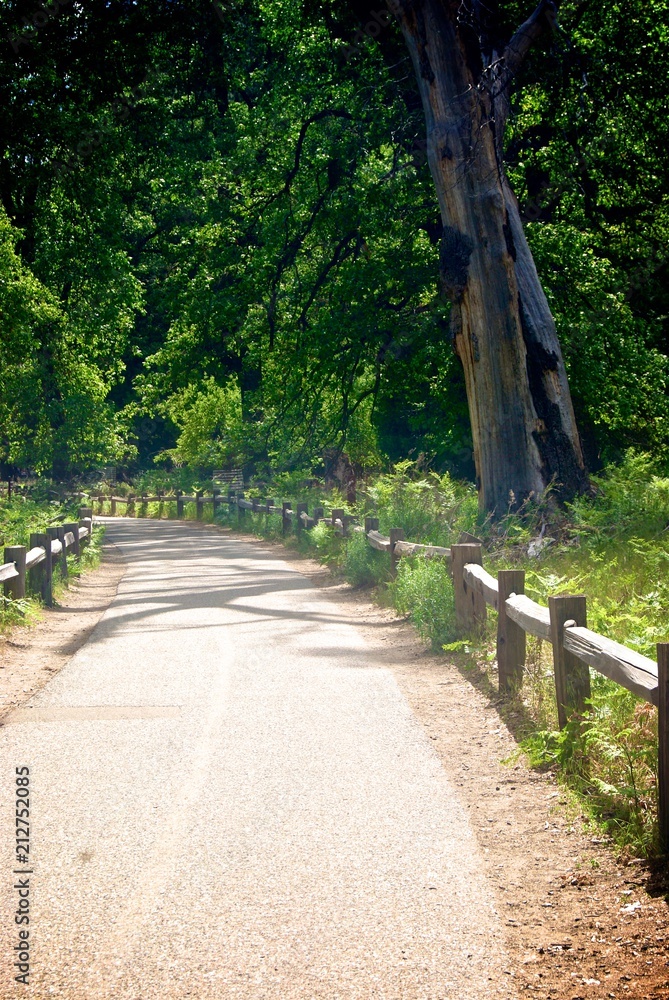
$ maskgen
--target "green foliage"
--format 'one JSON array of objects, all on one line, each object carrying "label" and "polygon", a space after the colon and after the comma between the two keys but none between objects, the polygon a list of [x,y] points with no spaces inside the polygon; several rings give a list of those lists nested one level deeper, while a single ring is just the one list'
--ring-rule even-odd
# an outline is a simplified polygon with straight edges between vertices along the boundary
[{"label": "green foliage", "polygon": [[31,533],[43,532],[47,526],[69,520],[75,520],[77,516],[76,505],[55,500],[51,501],[33,499],[20,493],[14,493],[11,499],[0,499],[0,536],[3,545],[29,545],[29,537]]},{"label": "green foliage", "polygon": [[39,469],[50,464],[53,434],[45,402],[42,398],[42,373],[37,352],[40,333],[60,324],[61,317],[57,302],[21,261],[15,248],[19,234],[12,227],[4,211],[0,208],[0,342],[0,461],[14,465],[32,464]]},{"label": "green foliage", "polygon": [[392,472],[378,476],[365,492],[378,512],[382,531],[387,532],[392,527],[403,529],[407,538],[432,544],[447,545],[453,540],[455,531],[474,530],[478,520],[478,504],[475,490],[469,484],[455,481],[448,473],[440,476],[433,473],[415,479],[416,470],[413,462],[405,461],[396,464]]},{"label": "green foliage", "polygon": [[630,449],[619,464],[610,465],[603,476],[592,478],[597,493],[594,498],[584,497],[577,500],[571,505],[570,510],[576,525],[610,532],[654,536],[666,529],[669,522],[669,478],[658,474],[660,464],[658,459],[643,453],[637,453]]},{"label": "green foliage", "polygon": [[[654,658],[656,642],[666,639],[669,616],[669,587],[665,583],[669,561],[669,538],[665,529],[669,519],[669,480],[652,472],[657,464],[647,456],[628,452],[621,465],[609,467],[595,482],[596,490],[594,497],[578,499],[569,509],[570,518],[546,533],[556,539],[537,560],[527,560],[526,593],[545,604],[550,594],[583,592],[588,596],[588,627]],[[510,564],[506,550],[492,557],[492,565],[499,568]]]},{"label": "green foliage", "polygon": [[105,401],[109,388],[101,371],[80,352],[81,344],[56,297],[22,262],[16,251],[18,236],[0,206],[0,342],[2,361],[0,365],[0,462],[42,471],[53,467],[70,471],[117,456],[122,450],[113,409]]},{"label": "green foliage", "polygon": [[241,394],[237,385],[219,386],[210,377],[197,386],[192,386],[171,398],[164,406],[167,414],[180,431],[175,448],[156,457],[156,462],[167,456],[179,464],[185,463],[192,467],[214,468],[237,463],[242,439],[242,417]]},{"label": "green foliage", "polygon": [[565,356],[577,417],[591,463],[618,460],[629,444],[663,454],[667,441],[668,322],[667,293],[667,190],[667,117],[660,112],[668,65],[667,0],[589,5],[570,0],[560,4],[560,30],[548,52],[537,49],[526,66],[521,87],[515,92],[507,136],[508,159],[513,185],[526,214],[528,239],[554,315]]},{"label": "green foliage", "polygon": [[520,746],[534,767],[550,766],[557,768],[568,785],[577,792],[588,814],[605,828],[618,846],[646,854],[657,848],[657,713],[651,706],[640,702],[625,689],[594,673],[592,680],[593,692],[589,711],[583,719],[573,719],[563,731],[537,730],[521,741]]},{"label": "green foliage", "polygon": [[[113,490],[120,495],[132,492],[136,495],[144,492],[153,496],[158,491],[175,494],[177,490],[192,496],[198,490],[211,492],[213,488],[213,481],[200,475],[198,469],[188,466],[169,469],[150,469],[133,478],[132,484],[117,484]],[[91,492],[95,492],[94,487]]]},{"label": "green foliage", "polygon": [[[436,294],[441,224],[427,164],[415,82],[399,67],[406,56],[396,25],[384,26],[380,38],[349,47],[359,28],[354,5],[340,0],[324,5],[246,0],[225,7],[186,0],[166,11],[163,0],[121,5],[112,20],[103,4],[86,13],[63,4],[45,27],[24,29],[36,13],[26,0],[0,6],[0,31],[7,42],[0,63],[5,171],[0,219],[0,461],[62,476],[101,463],[149,466],[158,454],[201,467],[242,460],[254,469],[320,472],[325,449],[343,450],[368,473],[411,456],[428,468],[474,477],[463,379],[448,334],[449,309]],[[629,444],[666,453],[669,345],[667,284],[667,120],[662,104],[667,72],[666,0],[588,7],[571,0],[560,5],[561,29],[530,57],[514,91],[505,141],[510,175],[526,213],[527,232],[561,336],[579,420],[591,465],[618,458]],[[499,5],[509,34],[528,13],[516,0]]]},{"label": "green foliage", "polygon": [[[281,472],[272,476],[270,491],[277,497],[281,497],[285,500],[303,501],[319,503],[324,497],[324,489],[310,477],[309,468],[298,468],[293,470]],[[339,503],[334,503],[335,497],[331,497],[335,506],[344,506]]]},{"label": "green foliage", "polygon": [[301,532],[301,540],[304,550],[316,556],[321,561],[335,571],[339,570],[342,564],[342,558],[345,554],[346,547],[342,539],[338,536],[323,522],[319,522],[310,532]]},{"label": "green foliage", "polygon": [[343,574],[346,580],[354,587],[372,587],[388,581],[389,577],[389,560],[387,554],[372,549],[363,533],[359,532],[353,532],[347,541],[343,563]]},{"label": "green foliage", "polygon": [[[515,554],[506,547],[489,554],[486,564],[497,568],[521,565],[526,567],[526,593],[545,605],[550,594],[583,593],[587,596],[588,627],[655,660],[656,643],[668,639],[669,589],[665,582],[669,565],[669,481],[659,473],[659,463],[647,455],[628,451],[620,464],[610,466],[595,481],[595,495],[574,502],[565,518],[543,524],[546,536],[556,539],[536,560],[528,560],[523,547]],[[657,711],[612,682],[591,671],[593,694],[591,713],[557,732],[551,656],[541,643],[533,642],[529,648],[522,699],[526,716],[526,732],[521,744],[533,765],[554,766],[577,792],[586,812],[605,827],[617,844],[643,855],[657,848],[655,775],[657,747]]]},{"label": "green foliage", "polygon": [[459,638],[455,620],[453,585],[446,566],[438,560],[417,559],[404,559],[400,561],[397,577],[391,586],[391,590],[396,608],[402,614],[408,615],[422,637],[431,642],[433,649],[440,650],[444,645]]},{"label": "green foliage", "polygon": [[[29,546],[31,533],[44,532],[47,526],[77,520],[76,504],[46,499],[41,495],[44,489],[38,487],[33,497],[16,493],[9,499],[0,499],[0,546],[19,545]],[[35,622],[39,616],[40,600],[38,595],[30,593],[25,599],[16,600],[0,595],[0,633],[18,625],[29,625]],[[101,545],[104,534],[104,528],[96,526],[92,538],[82,547],[81,560],[78,564],[73,556],[68,557],[68,572],[70,576],[77,576],[86,569],[93,568],[98,565],[101,554]],[[54,574],[54,585],[57,598],[63,585],[57,568]]]},{"label": "green foliage", "polygon": [[0,634],[18,625],[28,625],[34,623],[37,618],[37,608],[35,602],[28,599],[20,599],[14,600],[0,593]]}]

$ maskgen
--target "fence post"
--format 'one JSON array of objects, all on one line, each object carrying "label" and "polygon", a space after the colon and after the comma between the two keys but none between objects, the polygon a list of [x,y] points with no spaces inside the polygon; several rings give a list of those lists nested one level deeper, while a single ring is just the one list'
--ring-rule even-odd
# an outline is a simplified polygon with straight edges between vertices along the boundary
[{"label": "fence post", "polygon": [[660,847],[663,853],[669,853],[669,643],[657,643],[658,680],[658,819],[659,825]]},{"label": "fence post", "polygon": [[213,489],[212,496],[212,506],[213,520],[216,520],[216,515],[217,509],[220,505],[221,501],[220,495],[221,491],[218,489]]},{"label": "fence post", "polygon": [[[89,536],[84,542],[84,544],[90,544],[92,536],[93,518],[93,506],[80,506],[78,512],[80,523],[84,522],[84,526],[89,527]],[[90,523],[86,522],[90,521]]]},{"label": "fence post", "polygon": [[[42,593],[43,585],[44,560],[31,568],[27,573],[27,580],[26,589],[28,589],[28,582],[29,580],[31,593]],[[38,533],[31,533],[29,540],[29,550],[44,545],[41,541],[42,535]]]},{"label": "fence post", "polygon": [[136,516],[135,498],[135,494],[129,494],[127,498],[126,509],[126,516]]},{"label": "fence post", "polygon": [[476,536],[466,531],[462,531],[458,539],[458,543],[463,544],[478,544],[483,545],[482,540]]},{"label": "fence post", "polygon": [[296,518],[296,530],[298,537],[300,536],[303,526],[301,518],[301,514],[308,512],[308,504],[304,502],[297,503],[295,508]]},{"label": "fence post", "polygon": [[390,543],[390,574],[392,579],[395,579],[397,572],[397,567],[400,557],[395,555],[395,543],[405,538],[404,530],[400,528],[391,528],[389,533]]},{"label": "fence post", "polygon": [[79,543],[80,547],[80,552],[86,545],[90,543],[91,538],[92,534],[92,520],[87,518],[80,518],[78,523],[79,527],[84,527],[88,529],[89,533],[87,537],[81,538]]},{"label": "fence post", "polygon": [[203,499],[202,501],[203,491],[196,491],[196,520],[203,520]]},{"label": "fence post", "polygon": [[319,521],[323,519],[324,515],[324,508],[321,506],[316,506],[313,511],[313,515],[314,525],[318,523]]},{"label": "fence post", "polygon": [[79,518],[82,519],[90,518],[92,521],[93,515],[93,507],[82,506],[79,509]]},{"label": "fence post", "polygon": [[19,574],[20,575],[5,583],[4,590],[5,596],[13,600],[25,598],[26,594],[26,562],[27,548],[24,546],[10,546],[4,548],[4,562],[9,563],[13,562]]},{"label": "fence post", "polygon": [[65,529],[63,525],[60,525],[56,527],[57,533],[57,537],[61,544],[60,566],[61,572],[61,577],[64,581],[68,576],[67,551],[65,541]]},{"label": "fence post", "polygon": [[517,691],[522,687],[524,666],[526,657],[526,632],[506,615],[505,602],[512,593],[524,595],[525,575],[524,570],[504,570],[498,572],[498,606],[497,655],[499,689],[501,693],[506,692]]},{"label": "fence post", "polygon": [[74,537],[73,550],[77,562],[80,561],[80,556],[81,552],[79,534],[79,526],[78,522],[68,522],[64,524],[65,532],[72,532]]},{"label": "fence post", "polygon": [[586,597],[582,595],[572,596],[560,596],[549,597],[548,602],[549,607],[558,717],[560,728],[564,728],[571,714],[582,714],[586,708],[585,702],[591,695],[589,666],[563,648],[563,634],[565,622],[571,620],[578,626],[587,627]]},{"label": "fence post", "polygon": [[239,504],[239,500],[244,500],[244,491],[238,490],[236,495],[237,501],[237,514],[238,528],[240,531],[243,527],[246,512],[245,508],[241,507]]},{"label": "fence post", "polygon": [[291,510],[291,502],[282,502],[282,535],[285,536],[290,532],[291,520],[290,516],[287,512]]},{"label": "fence post", "polygon": [[463,574],[464,566],[468,564],[475,564],[482,565],[482,547],[480,543],[463,543],[451,545],[451,560],[454,590],[456,621],[459,628],[465,633],[485,621],[487,611],[484,598],[466,585]]},{"label": "fence post", "polygon": [[184,515],[184,501],[182,497],[182,491],[177,489],[176,494],[176,513],[177,519],[183,519]]},{"label": "fence post", "polygon": [[[48,526],[46,529],[46,533],[49,540],[49,549],[53,540],[58,540],[58,529],[54,526]],[[54,571],[58,565],[58,557],[54,557],[53,552],[51,552],[51,556],[52,578]],[[52,588],[53,590],[53,583]]]},{"label": "fence post", "polygon": [[39,546],[44,548],[45,552],[45,558],[43,562],[40,566],[41,571],[40,576],[40,592],[44,605],[48,607],[52,606],[53,602],[52,587],[52,573],[53,569],[52,564],[51,539],[46,532],[32,534],[30,539],[31,547]]},{"label": "fence post", "polygon": [[331,514],[331,523],[334,530],[336,531],[336,520],[342,520],[342,536],[344,533],[343,523],[344,517],[344,509],[334,508]]},{"label": "fence post", "polygon": [[379,524],[379,518],[371,516],[366,516],[364,520],[364,529],[366,534],[373,530],[378,532]]}]

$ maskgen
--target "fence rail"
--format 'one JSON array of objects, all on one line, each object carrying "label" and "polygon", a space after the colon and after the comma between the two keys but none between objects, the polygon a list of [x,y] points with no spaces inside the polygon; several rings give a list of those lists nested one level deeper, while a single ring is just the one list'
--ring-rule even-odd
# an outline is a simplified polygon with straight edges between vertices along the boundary
[{"label": "fence rail", "polygon": [[24,599],[29,590],[40,595],[47,606],[53,605],[53,569],[59,567],[62,579],[68,576],[67,555],[69,549],[79,560],[82,545],[90,541],[93,525],[93,507],[80,507],[78,521],[48,527],[44,533],[33,533],[30,537],[30,548],[23,546],[9,546],[4,549],[4,564],[0,565],[0,583],[4,584],[4,595],[13,600]]},{"label": "fence rail", "polygon": [[130,506],[176,501],[178,518],[183,516],[185,502],[196,503],[198,519],[202,517],[204,503],[212,503],[214,512],[223,503],[236,508],[240,528],[247,513],[282,515],[282,532],[310,530],[318,523],[328,524],[337,535],[346,536],[350,531],[363,532],[371,548],[389,555],[391,575],[395,575],[400,558],[413,557],[443,560],[453,579],[456,619],[464,634],[471,633],[485,621],[488,606],[498,612],[497,655],[499,686],[501,693],[517,692],[522,686],[526,656],[526,634],[530,634],[552,645],[558,719],[562,729],[572,717],[586,714],[590,695],[590,669],[597,671],[658,708],[658,788],[660,835],[664,849],[669,851],[669,643],[657,644],[657,662],[587,628],[585,596],[554,595],[544,607],[524,594],[526,576],[523,570],[498,571],[497,579],[482,567],[482,542],[466,532],[450,548],[407,541],[401,529],[391,529],[388,537],[380,533],[378,519],[368,516],[363,527],[343,510],[334,508],[327,517],[322,507],[316,507],[309,516],[307,502],[276,504],[274,500],[246,499],[241,490],[229,490],[226,498],[216,491],[208,498],[202,494],[165,496],[98,497],[99,504],[110,503],[112,515],[120,503]]}]

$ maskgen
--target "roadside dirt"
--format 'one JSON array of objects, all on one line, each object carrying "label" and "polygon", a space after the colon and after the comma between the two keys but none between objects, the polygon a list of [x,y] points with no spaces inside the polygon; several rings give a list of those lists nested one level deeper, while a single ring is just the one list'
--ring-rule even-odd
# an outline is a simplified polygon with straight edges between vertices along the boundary
[{"label": "roadside dirt", "polygon": [[0,722],[13,709],[27,700],[47,683],[85,642],[114,597],[126,564],[115,546],[104,545],[100,567],[72,580],[54,607],[41,611],[41,619],[36,625],[14,628],[9,635],[0,636]]},{"label": "roadside dirt", "polygon": [[669,909],[658,879],[641,864],[621,864],[601,840],[584,830],[580,816],[574,816],[552,775],[533,772],[513,756],[517,745],[498,715],[496,701],[485,696],[455,666],[416,647],[417,639],[407,624],[388,622],[388,663],[413,710],[433,742],[444,767],[466,805],[484,855],[487,875],[497,891],[499,920],[503,923],[514,966],[508,971],[520,995],[571,1000],[605,997],[669,998]]},{"label": "roadside dirt", "polygon": [[[473,675],[444,658],[429,654],[408,623],[372,602],[370,595],[338,582],[322,566],[287,549],[247,536],[250,542],[293,564],[334,600],[352,605],[369,644],[378,648],[431,742],[469,815],[481,847],[487,877],[496,890],[498,916],[506,934],[509,957],[509,997],[534,997],[549,1000],[583,1000],[624,997],[639,1000],[669,999],[669,881],[663,871],[638,862],[624,863],[573,814],[552,775],[530,771],[521,760],[511,760],[517,745],[498,714],[498,702]],[[83,643],[113,599],[125,564],[113,546],[104,546],[102,566],[71,585],[56,609],[45,611],[43,621],[31,628],[18,628],[0,642],[0,718],[40,689]]]}]

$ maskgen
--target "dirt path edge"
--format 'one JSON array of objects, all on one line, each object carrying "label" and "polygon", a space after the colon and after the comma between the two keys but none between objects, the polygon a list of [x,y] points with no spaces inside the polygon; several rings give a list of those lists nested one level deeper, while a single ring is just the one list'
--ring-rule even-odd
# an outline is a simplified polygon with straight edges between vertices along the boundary
[{"label": "dirt path edge", "polygon": [[71,657],[87,640],[115,596],[127,564],[116,547],[104,542],[100,565],[71,580],[54,607],[41,609],[39,621],[32,625],[14,627],[9,634],[0,637],[0,726],[8,714],[35,694],[68,662]]}]

